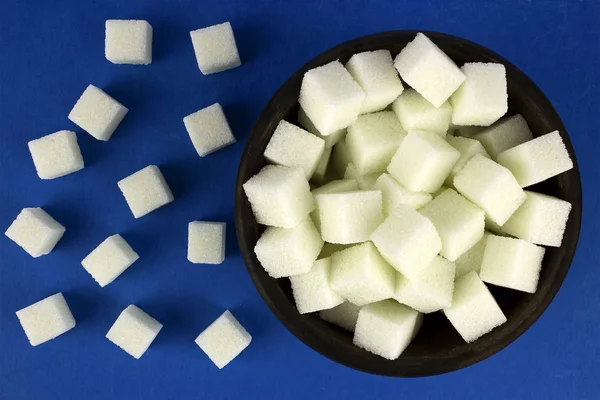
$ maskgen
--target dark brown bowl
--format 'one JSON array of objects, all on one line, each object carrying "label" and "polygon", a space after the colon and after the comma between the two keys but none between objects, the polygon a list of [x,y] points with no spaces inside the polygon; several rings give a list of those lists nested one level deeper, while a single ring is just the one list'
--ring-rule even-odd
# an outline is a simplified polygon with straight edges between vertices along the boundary
[{"label": "dark brown bowl", "polygon": [[572,207],[561,248],[547,248],[537,292],[530,294],[488,285],[509,321],[472,343],[467,345],[441,313],[426,314],[422,329],[413,342],[397,360],[390,361],[353,346],[351,333],[321,320],[316,314],[300,315],[296,309],[288,279],[272,279],[262,268],[254,253],[253,249],[264,228],[257,223],[241,186],[266,164],[262,154],[279,121],[285,119],[293,123],[297,122],[298,98],[303,76],[308,70],[338,59],[344,64],[355,53],[380,49],[389,49],[394,57],[416,35],[417,31],[391,31],[362,37],[341,44],[319,55],[302,67],[284,83],[264,109],[251,132],[241,160],[236,184],[235,213],[238,242],[249,273],[257,289],[270,309],[291,332],[308,346],[332,360],[355,369],[375,374],[402,377],[435,375],[460,369],[476,363],[498,352],[516,339],[532,325],[548,306],[558,291],[568,271],[576,249],[581,224],[582,196],[579,170],[572,145],[563,123],[554,108],[538,87],[519,69],[499,55],[484,47],[461,38],[434,32],[423,32],[460,66],[466,62],[500,62],[506,67],[510,115],[518,113],[524,115],[535,137],[558,129],[574,164],[574,169],[530,188],[569,201]]}]

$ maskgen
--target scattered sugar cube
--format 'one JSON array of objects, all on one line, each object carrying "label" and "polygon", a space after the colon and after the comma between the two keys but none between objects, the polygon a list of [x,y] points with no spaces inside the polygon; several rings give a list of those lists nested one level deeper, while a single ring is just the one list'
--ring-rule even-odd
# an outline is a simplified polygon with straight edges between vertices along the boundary
[{"label": "scattered sugar cube", "polygon": [[89,85],[74,106],[68,116],[69,121],[70,120],[98,140],[108,141],[129,110],[103,91],[93,85]]},{"label": "scattered sugar cube", "polygon": [[331,243],[348,244],[368,241],[371,234],[383,220],[381,191],[375,191],[357,191],[341,193],[329,193],[316,195],[316,201],[320,212],[321,228],[321,234],[324,241]]},{"label": "scattered sugar cube", "polygon": [[52,179],[66,175],[80,170],[84,168],[84,162],[77,141],[76,135],[73,131],[62,130],[28,142],[28,146],[38,175],[41,179]]},{"label": "scattered sugar cube", "polygon": [[340,129],[326,136],[323,136],[314,125],[301,107],[299,107],[298,116],[298,121],[306,130],[324,140],[325,144],[325,148],[331,148],[337,143],[345,137],[347,130],[345,129]]},{"label": "scattered sugar cube", "polygon": [[557,130],[524,143],[500,153],[497,158],[498,162],[510,170],[516,178],[521,187],[526,187],[545,180],[560,174],[573,168],[573,163],[558,131]]},{"label": "scattered sugar cube", "polygon": [[526,121],[522,115],[518,114],[513,116],[503,118],[492,125],[473,136],[473,138],[479,141],[487,151],[491,158],[496,159],[501,152],[533,139],[532,133]]},{"label": "scattered sugar cube", "polygon": [[139,308],[132,304],[127,307],[119,316],[106,335],[106,338],[135,358],[138,359],[144,354],[161,330],[163,325]]},{"label": "scattered sugar cube", "polygon": [[405,48],[399,53],[394,62],[395,66],[403,80],[420,94],[435,107],[441,107],[465,80],[465,76],[452,60],[428,38],[423,33],[418,33],[413,41],[409,42]]},{"label": "scattered sugar cube", "polygon": [[146,20],[107,20],[105,24],[105,55],[106,59],[115,64],[140,64],[147,65],[152,62],[152,42],[153,30],[151,25]]},{"label": "scattered sugar cube", "polygon": [[332,151],[332,147],[325,147],[323,154],[320,159],[312,176],[311,181],[318,184],[322,184],[326,180],[328,176],[330,162]]},{"label": "scattered sugar cube", "polygon": [[366,94],[364,102],[361,109],[362,114],[381,111],[394,101],[403,92],[403,86],[395,69],[391,55],[388,50],[378,50],[374,51],[358,53],[353,55],[347,63],[345,67]]},{"label": "scattered sugar cube", "polygon": [[344,302],[344,298],[333,291],[330,285],[330,277],[331,259],[330,257],[316,260],[310,271],[300,275],[290,276],[291,286],[297,309],[300,314],[303,314],[332,308]]},{"label": "scattered sugar cube", "polygon": [[232,133],[222,107],[218,102],[187,116],[183,120],[184,124],[194,147],[200,157],[203,157],[236,142],[235,138]]},{"label": "scattered sugar cube", "polygon": [[361,308],[349,302],[345,302],[335,307],[330,309],[319,311],[319,317],[323,320],[338,326],[349,331],[354,332],[359,312]]},{"label": "scattered sugar cube", "polygon": [[357,346],[389,360],[393,360],[397,359],[411,342],[418,332],[422,324],[423,316],[418,312],[398,303],[393,300],[385,300],[380,302],[367,305],[360,310],[356,325],[353,343]]},{"label": "scattered sugar cube", "polygon": [[454,185],[457,191],[476,205],[483,209],[491,220],[499,225],[503,225],[525,200],[526,196],[516,180],[509,170],[482,155],[475,155],[454,178]]},{"label": "scattered sugar cube", "polygon": [[188,224],[188,244],[187,257],[190,262],[197,264],[220,264],[224,261],[225,257],[226,229],[226,223],[222,222],[215,222],[193,221]]},{"label": "scattered sugar cube", "polygon": [[[327,184],[313,190],[311,194],[315,197],[320,194],[333,193],[342,193],[346,192],[357,191],[359,188],[356,180],[352,179],[347,179],[343,180],[335,180]],[[315,209],[310,213],[311,217],[319,231],[321,230],[320,210],[318,203],[315,199]]]},{"label": "scattered sugar cube", "polygon": [[415,193],[408,190],[394,179],[390,174],[381,174],[375,182],[373,189],[377,190],[381,190],[382,194],[384,216],[386,217],[392,214],[398,205],[406,205],[412,207],[410,208],[418,209],[430,201],[433,197],[428,193],[419,192]]},{"label": "scattered sugar cube", "polygon": [[501,228],[505,232],[511,235],[535,244],[556,247],[560,247],[568,218],[570,212],[572,207],[569,202],[554,197],[539,193],[528,191],[524,191],[527,197],[525,201]]},{"label": "scattered sugar cube", "polygon": [[251,205],[254,214],[258,223],[265,225],[287,228],[291,228],[303,221],[314,208],[315,204],[310,188],[303,171],[299,168],[293,168],[267,165],[257,174],[248,180],[243,186],[246,195]]},{"label": "scattered sugar cube", "polygon": [[190,34],[198,66],[203,75],[207,75],[235,68],[241,65],[241,61],[239,55],[233,31],[230,22],[219,24],[196,30],[190,32]]},{"label": "scattered sugar cube", "polygon": [[235,358],[250,344],[252,337],[230,312],[228,309],[210,325],[196,338],[195,342],[217,367],[221,369]]},{"label": "scattered sugar cube", "polygon": [[395,179],[409,190],[415,192],[426,192],[431,193],[437,191],[442,185],[460,156],[460,152],[450,145],[436,133],[423,131],[410,131],[401,143],[387,168],[387,170]]},{"label": "scattered sugar cube", "polygon": [[107,238],[88,255],[81,263],[84,268],[102,288],[112,282],[140,257],[118,233]]},{"label": "scattered sugar cube", "polygon": [[15,312],[25,333],[31,345],[36,346],[55,338],[75,327],[76,323],[66,301],[61,293],[57,293],[20,310]]},{"label": "scattered sugar cube", "polygon": [[395,293],[394,297],[398,302],[406,305],[422,313],[431,313],[451,306],[455,275],[455,264],[437,255],[429,264],[426,268],[422,269],[413,279],[409,280],[402,275],[398,274],[396,278]]},{"label": "scattered sugar cube", "polygon": [[287,229],[283,228],[269,227],[265,230],[259,239],[254,249],[256,256],[265,270],[271,277],[276,278],[286,277],[308,273],[316,260],[323,246],[323,241],[319,232],[310,218],[306,218],[303,222],[292,228]]},{"label": "scattered sugar cube", "polygon": [[452,124],[459,125],[490,126],[505,114],[508,109],[508,103],[507,84],[505,67],[501,64],[495,63],[466,63],[460,68],[466,78],[460,87],[451,95],[450,102],[453,108],[452,117]]},{"label": "scattered sugar cube", "polygon": [[35,258],[45,255],[50,253],[61,238],[66,230],[64,226],[59,223],[55,220],[41,208],[24,208],[5,232],[5,235],[23,249],[30,255]]},{"label": "scattered sugar cube", "polygon": [[392,109],[396,114],[402,126],[406,130],[423,130],[437,133],[440,137],[445,137],[450,125],[452,113],[452,108],[448,102],[444,102],[439,107],[435,107],[414,89],[407,89],[393,102]]},{"label": "scattered sugar cube", "polygon": [[481,279],[485,282],[499,286],[505,287],[530,293],[535,293],[537,286],[545,249],[520,239],[497,236],[492,235],[487,238],[480,274]]},{"label": "scattered sugar cube", "polygon": [[327,136],[354,123],[361,110],[365,94],[349,73],[339,61],[334,61],[326,65],[309,70],[303,77],[300,93],[299,102],[308,117],[322,135]]},{"label": "scattered sugar cube", "polygon": [[453,184],[454,178],[458,172],[462,169],[471,158],[477,154],[480,154],[489,158],[489,155],[483,146],[478,140],[457,136],[448,136],[446,139],[448,143],[460,152],[460,157],[453,167],[450,173],[446,179],[445,184],[451,187]]},{"label": "scattered sugar cube", "polygon": [[462,255],[455,261],[456,271],[456,278],[459,278],[473,271],[477,273],[480,271],[487,238],[491,234],[485,231],[482,239]]},{"label": "scattered sugar cube", "polygon": [[373,233],[370,238],[386,261],[392,265],[396,270],[410,279],[415,276],[432,261],[442,248],[442,242],[432,222],[427,218],[408,206],[398,205],[392,215],[388,216],[385,220]]},{"label": "scattered sugar cube", "polygon": [[154,165],[150,165],[123,179],[118,182],[118,186],[122,193],[135,218],[139,218],[173,201],[174,199],[173,195],[159,168]]},{"label": "scattered sugar cube", "polygon": [[333,148],[332,155],[332,165],[335,171],[340,177],[344,177],[348,166],[351,160],[350,154],[344,138],[337,143]]},{"label": "scattered sugar cube", "polygon": [[332,289],[344,298],[356,305],[360,306],[393,297],[396,272],[381,256],[371,242],[366,242],[332,254],[331,259],[330,284]]}]

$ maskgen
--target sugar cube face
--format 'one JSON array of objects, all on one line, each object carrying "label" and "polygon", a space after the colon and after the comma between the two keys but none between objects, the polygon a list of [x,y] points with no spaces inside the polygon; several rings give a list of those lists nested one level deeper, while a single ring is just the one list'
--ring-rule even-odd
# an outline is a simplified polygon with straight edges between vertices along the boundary
[{"label": "sugar cube face", "polygon": [[122,193],[135,218],[139,218],[175,200],[172,193],[159,168],[154,165],[150,165],[119,181],[118,186]]},{"label": "sugar cube face", "polygon": [[252,337],[240,323],[236,319],[228,309],[201,333],[196,339],[195,342],[217,367],[221,369],[235,358],[250,344]]},{"label": "sugar cube face", "polygon": [[505,67],[501,64],[493,63],[466,63],[460,68],[466,78],[462,85],[451,95],[450,102],[453,108],[452,117],[452,124],[459,125],[490,126],[505,114],[508,109],[507,83]]},{"label": "sugar cube face", "polygon": [[483,255],[485,250],[486,240],[491,235],[487,232],[484,232],[483,238],[462,255],[455,261],[456,271],[456,278],[459,278],[473,271],[479,273],[483,259]]},{"label": "sugar cube face", "polygon": [[80,170],[84,168],[84,162],[77,141],[76,135],[73,131],[62,130],[32,141],[28,142],[28,146],[38,175],[41,179],[52,179],[66,175]]},{"label": "sugar cube face", "polygon": [[441,239],[442,247],[440,254],[450,261],[454,261],[480,241],[483,236],[485,225],[485,214],[483,210],[469,201],[452,189],[448,189],[421,208],[419,212],[430,220],[435,227]]},{"label": "sugar cube face", "polygon": [[413,89],[406,89],[393,103],[392,108],[405,130],[423,130],[438,133],[441,137],[445,137],[450,125],[452,113],[452,108],[447,101],[438,107],[434,106],[416,91]]},{"label": "sugar cube face", "polygon": [[139,308],[132,304],[127,307],[119,316],[106,335],[106,338],[135,358],[138,359],[144,354],[156,337],[163,326],[162,324]]},{"label": "sugar cube face", "polygon": [[328,175],[332,151],[332,147],[325,147],[325,148],[321,157],[311,178],[311,181],[317,184],[322,184],[326,179]]},{"label": "sugar cube face", "polygon": [[409,131],[407,136],[403,139],[387,170],[395,179],[409,190],[415,192],[426,192],[431,193],[437,191],[442,185],[460,156],[460,152],[435,133],[424,131]]},{"label": "sugar cube face", "polygon": [[339,61],[334,61],[323,66],[310,70],[304,75],[301,87],[299,101],[300,105],[308,117],[322,135],[327,136],[354,123],[360,112],[366,95],[349,73]]},{"label": "sugar cube face", "polygon": [[262,168],[259,173],[248,180],[243,186],[246,195],[250,203],[257,222],[264,225],[287,228],[291,228],[303,221],[314,208],[315,204],[310,188],[303,171],[299,168],[292,168],[281,166],[273,166],[269,165]]},{"label": "sugar cube face", "polygon": [[347,130],[345,129],[340,129],[326,136],[323,136],[308,117],[303,109],[299,106],[298,116],[298,120],[299,124],[303,127],[309,132],[315,135],[324,140],[325,144],[325,148],[331,148],[337,143],[345,137]]},{"label": "sugar cube face", "polygon": [[455,273],[455,264],[437,255],[427,267],[420,271],[414,278],[410,280],[399,274],[396,278],[395,293],[394,297],[397,301],[423,313],[429,313],[438,311],[451,305],[454,285]]},{"label": "sugar cube face", "polygon": [[225,257],[226,229],[226,223],[222,222],[213,222],[193,221],[188,224],[188,246],[187,257],[190,262],[197,264],[220,264],[224,261]]},{"label": "sugar cube face", "polygon": [[233,31],[230,22],[215,25],[193,31],[190,34],[198,66],[203,75],[211,74],[235,68],[241,65],[241,61],[239,55]]},{"label": "sugar cube face", "polygon": [[418,209],[433,199],[431,195],[432,194],[420,192],[415,193],[408,190],[394,179],[390,174],[381,174],[375,182],[373,189],[377,190],[381,190],[382,194],[384,216],[386,217],[392,214],[398,205],[405,205],[415,209]]},{"label": "sugar cube face", "polygon": [[110,139],[117,127],[128,112],[128,109],[100,89],[90,84],[78,100],[69,114],[67,118],[98,140],[106,141]]},{"label": "sugar cube face", "polygon": [[383,220],[381,191],[359,191],[340,193],[319,194],[315,197],[319,209],[321,225],[321,233],[323,240],[330,243],[347,244],[364,242],[368,240],[371,234]]},{"label": "sugar cube face", "polygon": [[533,139],[532,133],[525,119],[522,115],[518,114],[513,116],[503,118],[492,125],[473,136],[473,138],[479,141],[485,148],[488,154],[494,159],[502,152]]},{"label": "sugar cube face", "polygon": [[354,332],[359,312],[361,308],[347,301],[335,307],[330,309],[319,311],[319,317],[323,320],[338,326],[349,331]]},{"label": "sugar cube face", "polygon": [[24,208],[5,232],[5,235],[26,251],[30,255],[35,258],[50,253],[65,232],[66,228],[55,220],[41,208]]},{"label": "sugar cube face", "polygon": [[485,282],[499,286],[505,287],[530,293],[535,293],[537,286],[543,258],[545,252],[544,248],[519,239],[497,236],[489,236],[486,243],[480,274],[481,279]]},{"label": "sugar cube face", "polygon": [[290,277],[291,286],[297,309],[300,314],[303,314],[332,308],[344,302],[344,298],[332,290],[330,283],[331,258],[327,257],[316,261],[309,272],[303,274]]},{"label": "sugar cube face", "polygon": [[396,270],[410,279],[415,276],[432,261],[442,248],[440,237],[431,221],[427,218],[408,206],[399,205],[392,215],[388,216],[385,220],[373,233],[370,238],[381,254]]},{"label": "sugar cube face", "polygon": [[140,257],[118,233],[107,238],[86,257],[81,263],[84,268],[102,288],[112,282]]},{"label": "sugar cube face", "polygon": [[347,300],[358,306],[375,302],[393,297],[396,272],[381,256],[371,242],[366,242],[332,254],[331,259],[330,284],[332,289]]},{"label": "sugar cube face", "polygon": [[524,191],[527,197],[525,201],[501,228],[506,233],[534,244],[557,247],[561,245],[569,214],[572,207],[569,202],[554,197],[539,193]]},{"label": "sugar cube face", "polygon": [[554,131],[547,134],[529,141],[507,150],[499,154],[497,159],[499,163],[509,169],[516,178],[521,187],[526,187],[545,180],[560,174],[573,168],[573,163],[558,131]]},{"label": "sugar cube face", "polygon": [[291,167],[298,167],[303,170],[307,179],[310,179],[315,171],[324,151],[324,141],[312,134],[282,119],[276,128],[264,152],[264,156],[267,161],[273,164],[281,165]]},{"label": "sugar cube face", "polygon": [[31,345],[36,346],[55,338],[75,327],[76,323],[66,301],[61,293],[57,293],[20,310],[15,312],[25,333]]},{"label": "sugar cube face", "polygon": [[458,172],[462,169],[471,158],[478,154],[489,158],[489,155],[483,146],[478,140],[457,136],[448,136],[446,139],[448,143],[460,152],[460,157],[453,167],[450,173],[446,179],[445,184],[451,187],[453,184],[454,178]]},{"label": "sugar cube face", "polygon": [[398,358],[416,335],[421,326],[423,318],[421,314],[393,300],[385,300],[380,302],[367,305],[360,310],[356,325],[353,341],[355,345],[366,350],[389,360],[394,360]]},{"label": "sugar cube face", "polygon": [[270,227],[265,230],[259,239],[254,249],[256,256],[267,273],[274,278],[279,278],[302,274],[309,272],[320,252],[323,246],[323,241],[319,232],[310,218],[306,218],[305,220],[293,228],[288,228],[290,229]]},{"label": "sugar cube face", "polygon": [[107,20],[105,24],[105,55],[106,59],[115,64],[140,64],[147,65],[152,62],[152,42],[153,30],[151,25],[146,20]]},{"label": "sugar cube face", "polygon": [[337,143],[333,148],[332,155],[332,166],[337,174],[341,177],[344,177],[348,166],[351,162],[351,158],[345,138]]},{"label": "sugar cube face", "polygon": [[[357,181],[353,179],[347,179],[343,180],[335,180],[327,184],[313,190],[311,195],[316,196],[320,194],[333,193],[341,193],[346,192],[355,191],[359,190]],[[317,202],[315,200],[315,207],[310,215],[319,231],[321,230],[320,210]]]},{"label": "sugar cube face", "polygon": [[428,38],[423,33],[418,33],[413,41],[409,42],[405,48],[395,58],[395,66],[403,80],[435,107],[441,107],[465,80],[465,76],[452,60]]},{"label": "sugar cube face", "polygon": [[209,154],[234,143],[236,140],[232,133],[222,107],[217,103],[186,116],[183,120],[185,126],[194,147],[201,158]]},{"label": "sugar cube face", "polygon": [[365,99],[361,109],[361,113],[370,113],[383,110],[397,98],[403,91],[403,86],[395,69],[391,55],[388,50],[377,50],[375,51],[358,53],[353,55],[347,63],[345,67],[366,94]]},{"label": "sugar cube face", "polygon": [[475,155],[454,178],[454,186],[458,192],[485,211],[487,216],[498,225],[503,225],[525,200],[526,196],[515,178],[508,169],[481,155]]},{"label": "sugar cube face", "polygon": [[355,123],[349,126],[346,141],[350,155],[351,161],[355,167],[357,172],[361,176],[376,173],[380,173],[384,172],[406,134],[394,112],[387,111],[386,111],[359,116]]}]

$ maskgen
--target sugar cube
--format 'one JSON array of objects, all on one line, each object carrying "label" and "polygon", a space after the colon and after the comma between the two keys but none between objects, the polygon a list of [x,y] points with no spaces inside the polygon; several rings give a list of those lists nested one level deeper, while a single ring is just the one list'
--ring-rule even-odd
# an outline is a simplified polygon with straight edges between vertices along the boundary
[{"label": "sugar cube", "polygon": [[350,154],[344,138],[337,143],[333,148],[332,155],[332,165],[335,171],[340,177],[344,177],[348,166],[351,160]]},{"label": "sugar cube", "polygon": [[349,331],[354,332],[359,312],[361,307],[357,306],[352,303],[346,301],[331,309],[323,310],[319,312],[319,317],[325,321],[329,322],[342,328]]},{"label": "sugar cube", "polygon": [[146,20],[107,20],[105,24],[105,55],[106,59],[115,64],[140,64],[147,65],[152,62],[152,42],[153,30],[151,25]]},{"label": "sugar cube", "polygon": [[55,220],[41,208],[24,208],[5,232],[5,235],[23,249],[30,255],[35,258],[45,255],[50,253],[61,238],[66,230],[64,226],[59,223]]},{"label": "sugar cube", "polygon": [[[311,194],[315,197],[320,194],[333,193],[340,193],[354,191],[358,191],[358,185],[356,180],[352,179],[347,179],[343,180],[335,180],[327,184],[313,190]],[[320,211],[318,203],[315,200],[315,206],[314,210],[310,214],[316,226],[320,232],[321,228]]]},{"label": "sugar cube", "polygon": [[298,121],[300,125],[306,129],[306,130],[324,140],[325,144],[325,148],[331,148],[337,143],[345,137],[347,130],[345,129],[340,129],[326,136],[323,136],[314,125],[301,107],[299,107],[298,116]]},{"label": "sugar cube", "polygon": [[216,366],[220,369],[224,367],[235,358],[250,344],[252,337],[230,312],[231,311],[227,310],[212,323],[196,338],[195,342]]},{"label": "sugar cube", "polygon": [[154,165],[150,165],[123,179],[118,182],[118,186],[124,197],[135,218],[139,218],[173,201],[174,199],[173,195],[159,168]]},{"label": "sugar cube", "polygon": [[207,75],[235,68],[241,65],[240,59],[233,31],[230,22],[219,24],[196,30],[190,32],[192,43],[199,68],[203,75]]},{"label": "sugar cube", "polygon": [[232,133],[222,107],[218,102],[208,107],[202,109],[185,117],[183,121],[194,147],[200,157],[203,157],[209,154],[232,144],[236,142],[235,138]]},{"label": "sugar cube", "polygon": [[480,271],[487,238],[490,236],[490,233],[484,232],[483,238],[462,255],[455,261],[456,271],[456,278],[459,278],[473,271],[479,273]]},{"label": "sugar cube", "polygon": [[61,293],[57,293],[20,310],[16,312],[18,319],[31,345],[36,346],[55,338],[75,327],[76,323],[66,301]]},{"label": "sugar cube", "polygon": [[66,175],[80,170],[84,168],[84,162],[77,141],[76,135],[73,131],[62,130],[28,142],[28,146],[38,175],[41,179],[52,179]]},{"label": "sugar cube", "polygon": [[344,302],[344,298],[333,291],[330,284],[331,257],[316,260],[309,272],[300,275],[290,276],[291,286],[297,309],[300,314],[303,314],[332,308]]},{"label": "sugar cube", "polygon": [[144,354],[161,330],[163,325],[135,305],[132,304],[123,310],[106,335],[106,338],[135,358],[138,359]]},{"label": "sugar cube", "polygon": [[513,116],[503,118],[492,125],[473,136],[473,138],[479,141],[485,148],[488,154],[494,159],[502,152],[533,139],[532,133],[526,121],[522,115],[518,114]]},{"label": "sugar cube", "polygon": [[187,257],[189,261],[196,264],[200,263],[205,264],[220,264],[225,260],[226,222],[215,222],[193,221],[188,224],[188,244]]},{"label": "sugar cube", "polygon": [[452,108],[447,101],[442,104],[438,107],[434,106],[416,91],[413,89],[406,89],[393,103],[392,108],[399,120],[405,130],[423,130],[438,133],[441,137],[445,137],[450,124],[452,113]]},{"label": "sugar cube", "polygon": [[382,194],[384,216],[386,217],[392,214],[398,205],[406,205],[416,209],[418,209],[430,201],[431,201],[432,197],[429,193],[417,192],[412,192],[408,190],[394,179],[390,174],[381,174],[375,182],[373,189],[377,190],[381,190]]},{"label": "sugar cube", "polygon": [[449,186],[453,186],[454,177],[466,164],[471,158],[477,154],[480,154],[489,158],[489,155],[483,146],[478,140],[457,136],[448,136],[446,139],[448,143],[460,152],[460,157],[453,167],[450,173],[444,183]]},{"label": "sugar cube", "polygon": [[311,181],[317,184],[322,184],[327,179],[328,175],[332,151],[332,147],[325,147],[325,148],[321,157],[311,178]]},{"label": "sugar cube", "polygon": [[106,239],[92,251],[89,255],[85,257],[81,263],[84,268],[102,288],[112,282],[140,257],[119,234],[110,236]]}]

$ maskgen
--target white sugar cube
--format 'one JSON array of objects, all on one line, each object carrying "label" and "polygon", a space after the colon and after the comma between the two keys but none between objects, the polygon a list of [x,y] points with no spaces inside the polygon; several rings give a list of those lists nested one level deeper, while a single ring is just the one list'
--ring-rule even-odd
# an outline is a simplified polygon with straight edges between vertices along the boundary
[{"label": "white sugar cube", "polygon": [[243,186],[246,195],[251,205],[254,214],[258,223],[265,225],[287,228],[291,228],[303,221],[314,208],[315,204],[310,188],[303,171],[299,168],[293,168],[267,165],[257,174],[248,180]]},{"label": "white sugar cube", "polygon": [[434,106],[416,91],[413,89],[407,89],[394,101],[392,108],[405,130],[423,130],[438,133],[441,137],[445,137],[450,125],[452,113],[452,108],[448,102],[445,102],[438,107]]},{"label": "white sugar cube", "polygon": [[298,167],[303,170],[307,179],[310,179],[315,171],[324,151],[324,141],[312,134],[284,120],[281,120],[275,130],[264,152],[264,156],[267,161],[273,164],[281,165],[291,167]]},{"label": "white sugar cube", "polygon": [[300,93],[299,102],[308,117],[322,135],[327,136],[352,124],[356,119],[361,110],[365,94],[349,73],[339,61],[334,61],[326,65],[307,71],[303,78]]},{"label": "white sugar cube", "polygon": [[[339,193],[355,191],[359,190],[357,181],[353,179],[347,179],[343,180],[335,180],[327,184],[313,190],[311,194],[315,197],[320,194],[333,193]],[[319,231],[321,230],[320,210],[318,203],[315,199],[315,207],[310,215]]]},{"label": "white sugar cube", "polygon": [[152,42],[153,30],[151,25],[146,20],[107,20],[105,24],[105,55],[106,59],[115,64],[140,64],[147,65],[152,62]]},{"label": "white sugar cube", "polygon": [[453,293],[452,306],[444,309],[443,312],[454,327],[465,341],[469,343],[474,341],[480,337],[506,322],[506,318],[496,301],[476,272],[471,272],[460,278],[456,279]]},{"label": "white sugar cube", "polygon": [[474,204],[469,201],[452,189],[447,190],[422,207],[419,212],[430,220],[435,227],[441,239],[442,247],[440,254],[450,261],[454,261],[481,240],[483,236],[485,225],[485,215],[484,211]]},{"label": "white sugar cube", "polygon": [[403,86],[395,69],[391,55],[388,50],[375,50],[377,51],[364,52],[353,55],[347,63],[345,67],[355,80],[361,87],[366,95],[364,102],[361,109],[361,113],[369,113],[382,110],[395,100],[403,91]]},{"label": "white sugar cube", "polygon": [[231,311],[227,310],[201,333],[196,339],[195,342],[217,367],[221,369],[235,358],[250,344],[252,337],[230,312]]},{"label": "white sugar cube", "polygon": [[50,253],[65,232],[66,228],[55,220],[41,208],[24,208],[5,232],[5,235],[26,251],[30,255],[35,258]]},{"label": "white sugar cube", "polygon": [[332,152],[332,166],[339,177],[344,177],[348,166],[351,162],[351,158],[345,138],[334,145]]},{"label": "white sugar cube", "polygon": [[321,157],[311,178],[311,181],[317,184],[322,184],[326,180],[329,175],[329,169],[332,151],[332,147],[325,147],[325,148]]},{"label": "white sugar cube", "polygon": [[386,217],[392,214],[398,205],[406,205],[412,207],[410,208],[418,209],[433,199],[430,193],[412,192],[408,190],[394,179],[390,174],[381,174],[375,182],[373,189],[377,190],[381,190],[382,194],[384,216]]},{"label": "white sugar cube", "polygon": [[460,68],[466,79],[451,97],[450,102],[453,108],[452,117],[452,124],[459,125],[490,126],[506,113],[508,109],[507,83],[505,67],[501,64],[493,63],[466,63]]},{"label": "white sugar cube", "polygon": [[106,141],[110,139],[117,127],[128,112],[128,109],[100,89],[92,85],[89,85],[74,106],[68,116],[69,121],[70,120],[98,140]]},{"label": "white sugar cube", "polygon": [[196,30],[190,32],[192,42],[199,69],[205,75],[216,73],[238,67],[241,63],[233,31],[230,22],[219,24]]},{"label": "white sugar cube", "polygon": [[295,227],[287,229],[283,228],[268,227],[263,233],[259,239],[254,249],[256,256],[265,270],[271,277],[276,278],[287,277],[302,274],[309,272],[320,252],[323,246],[323,241],[317,229],[311,219],[307,218]]},{"label": "white sugar cube", "polygon": [[483,259],[483,255],[485,250],[486,240],[490,235],[488,232],[484,232],[482,239],[478,242],[466,252],[462,255],[455,261],[456,271],[456,278],[459,278],[473,271],[479,273]]},{"label": "white sugar cube", "polygon": [[411,342],[418,332],[422,324],[423,315],[418,312],[398,303],[393,300],[385,300],[380,302],[367,305],[360,310],[356,325],[353,343],[357,346],[389,360],[393,360],[397,359]]},{"label": "white sugar cube", "polygon": [[535,244],[548,246],[559,247],[561,244],[569,214],[572,208],[569,202],[554,197],[539,193],[524,191],[527,197],[525,201],[502,227],[502,231],[519,238]]},{"label": "white sugar cube", "polygon": [[159,168],[154,165],[150,165],[119,181],[118,186],[135,218],[139,218],[173,201],[174,199],[173,195]]},{"label": "white sugar cube", "polygon": [[76,323],[66,301],[61,293],[57,293],[20,310],[16,312],[19,321],[31,345],[36,346],[53,339],[75,327]]},{"label": "white sugar cube", "polygon": [[509,170],[482,155],[475,155],[454,178],[454,185],[458,192],[485,211],[487,216],[495,223],[503,225],[525,200],[526,196],[515,178]]},{"label": "white sugar cube", "polygon": [[112,282],[140,257],[118,233],[107,238],[90,253],[81,263],[84,268],[102,288]]},{"label": "white sugar cube", "polygon": [[162,324],[139,308],[132,304],[123,310],[106,335],[106,338],[135,358],[138,359],[144,354],[156,337],[163,326]]},{"label": "white sugar cube", "polygon": [[432,261],[442,248],[442,242],[432,222],[427,218],[408,206],[399,205],[373,233],[370,238],[381,254],[396,270],[410,279],[415,276]]},{"label": "white sugar cube", "polygon": [[349,331],[354,332],[359,312],[361,308],[349,302],[345,302],[335,307],[330,309],[319,311],[319,317],[325,321],[329,322],[342,328]]},{"label": "white sugar cube", "polygon": [[215,222],[193,221],[188,224],[188,244],[187,255],[188,261],[197,264],[220,264],[225,260],[226,223],[222,222]]},{"label": "white sugar cube", "polygon": [[316,260],[309,272],[300,275],[290,276],[291,286],[297,309],[300,314],[303,314],[332,308],[344,302],[344,298],[333,291],[330,284],[331,257]]},{"label": "white sugar cube", "polygon": [[452,60],[428,38],[423,33],[418,33],[413,41],[409,42],[405,48],[399,53],[394,62],[397,70],[404,81],[413,88],[435,107],[441,107],[465,80],[465,76]]},{"label": "white sugar cube", "polygon": [[397,301],[423,313],[429,313],[437,311],[450,306],[452,302],[455,274],[455,264],[437,255],[427,267],[420,271],[414,278],[410,280],[399,274],[396,278],[395,293],[394,297]]},{"label": "white sugar cube", "polygon": [[368,241],[371,234],[383,220],[381,191],[355,191],[351,192],[319,194],[316,198],[320,214],[321,226],[321,234],[324,241],[331,243],[348,244]]},{"label": "white sugar cube", "polygon": [[84,162],[77,142],[77,138],[75,133],[71,131],[62,130],[28,142],[28,146],[38,175],[41,179],[52,179],[66,175],[80,170],[84,168]]},{"label": "white sugar cube", "polygon": [[481,143],[477,140],[458,136],[448,136],[446,139],[448,143],[460,152],[460,157],[453,167],[450,173],[444,183],[449,186],[453,186],[454,178],[472,157],[473,158],[477,153],[489,158],[489,155]]},{"label": "white sugar cube", "polygon": [[503,118],[492,125],[473,136],[473,138],[479,141],[485,148],[488,154],[494,159],[502,152],[533,139],[532,133],[526,121],[522,115],[518,114],[513,116]]},{"label": "white sugar cube", "polygon": [[537,286],[543,258],[545,252],[544,248],[519,239],[491,235],[487,238],[480,274],[481,279],[485,282],[499,286],[505,287],[530,293],[535,293]]},{"label": "white sugar cube", "polygon": [[200,157],[203,157],[209,154],[232,144],[236,141],[232,133],[222,107],[217,103],[186,116],[183,120],[184,124],[194,147]]},{"label": "white sugar cube", "polygon": [[402,141],[387,170],[395,179],[409,190],[415,192],[426,192],[431,193],[437,191],[442,185],[460,156],[460,152],[435,133],[424,131],[409,131],[407,136]]},{"label": "white sugar cube", "polygon": [[299,107],[298,116],[298,120],[299,124],[303,127],[309,132],[315,135],[324,140],[326,148],[331,148],[337,143],[344,138],[347,132],[346,129],[340,129],[326,136],[323,136],[314,125],[301,107]]},{"label": "white sugar cube", "polygon": [[497,158],[498,162],[510,170],[515,176],[521,187],[526,187],[545,180],[560,174],[573,168],[573,163],[558,131],[557,130],[529,141],[507,150],[499,154]]},{"label": "white sugar cube", "polygon": [[332,254],[331,259],[330,284],[332,289],[344,298],[356,305],[360,306],[393,297],[396,272],[381,256],[371,242],[366,242]]}]

